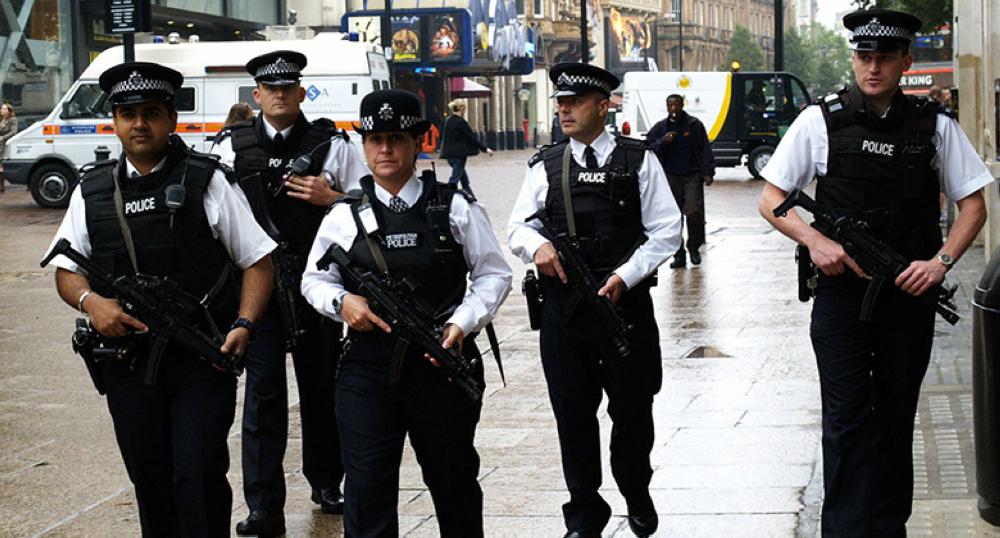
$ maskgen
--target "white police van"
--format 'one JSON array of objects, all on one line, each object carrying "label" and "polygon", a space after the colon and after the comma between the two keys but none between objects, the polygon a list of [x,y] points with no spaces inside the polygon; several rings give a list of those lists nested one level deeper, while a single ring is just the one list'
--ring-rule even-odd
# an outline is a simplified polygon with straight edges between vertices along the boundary
[{"label": "white police van", "polygon": [[[357,118],[361,98],[372,90],[390,88],[389,70],[384,57],[375,45],[346,40],[347,34],[321,33],[308,40],[216,42],[202,42],[171,44],[144,44],[136,46],[136,61],[154,62],[176,69],[184,75],[184,83],[176,97],[178,113],[177,133],[195,150],[208,151],[231,106],[242,100],[257,109],[252,97],[254,82],[244,69],[245,63],[254,57],[270,51],[283,49],[299,51],[307,56],[309,62],[303,71],[302,85],[307,90],[302,109],[309,119],[326,117],[350,132]],[[42,207],[65,207],[78,177],[79,168],[95,159],[95,150],[106,149],[115,158],[122,150],[112,124],[111,108],[98,84],[99,74],[123,61],[123,50],[119,45],[102,52],[85,70],[46,118],[33,124],[8,140],[4,165],[5,177],[10,183],[27,184],[35,201]],[[352,141],[359,145],[359,137],[352,137]]]}]

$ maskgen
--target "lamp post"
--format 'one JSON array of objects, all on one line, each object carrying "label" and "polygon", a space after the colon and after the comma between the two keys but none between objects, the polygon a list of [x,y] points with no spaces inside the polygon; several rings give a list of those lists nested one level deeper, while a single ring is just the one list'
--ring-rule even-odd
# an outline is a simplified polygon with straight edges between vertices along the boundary
[{"label": "lamp post", "polygon": [[589,50],[587,26],[587,4],[588,0],[580,0],[581,6],[581,18],[580,22],[581,42],[581,59],[582,63],[589,63]]}]

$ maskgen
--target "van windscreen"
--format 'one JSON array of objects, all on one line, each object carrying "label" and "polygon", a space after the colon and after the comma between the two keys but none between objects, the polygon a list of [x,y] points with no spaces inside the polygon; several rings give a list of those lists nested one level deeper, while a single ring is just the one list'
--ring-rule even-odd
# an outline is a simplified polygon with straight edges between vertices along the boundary
[{"label": "van windscreen", "polygon": [[80,85],[72,97],[64,103],[60,119],[104,119],[112,117],[111,107],[104,93],[96,83],[88,83]]}]

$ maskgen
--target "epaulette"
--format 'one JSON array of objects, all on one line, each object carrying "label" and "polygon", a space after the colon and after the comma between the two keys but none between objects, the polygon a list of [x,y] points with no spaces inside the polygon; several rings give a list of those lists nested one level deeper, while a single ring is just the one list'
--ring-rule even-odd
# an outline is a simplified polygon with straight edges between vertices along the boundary
[{"label": "epaulette", "polygon": [[84,164],[80,169],[81,181],[83,181],[91,171],[108,166],[116,164],[118,162],[117,159],[106,159],[102,160],[96,161]]},{"label": "epaulette", "polygon": [[352,189],[344,194],[344,195],[338,198],[327,208],[326,212],[327,214],[337,205],[343,203],[349,203],[361,201],[363,197],[363,191],[360,189]]},{"label": "epaulette", "polygon": [[950,107],[946,105],[939,105],[937,112],[938,114],[942,114],[952,119],[958,119],[958,114],[955,110]]},{"label": "epaulette", "polygon": [[528,164],[529,168],[542,161],[548,152],[553,151],[557,148],[560,148],[559,151],[563,151],[562,146],[568,143],[569,138],[565,138],[561,141],[553,144],[543,145],[536,154],[529,159]]},{"label": "epaulette", "polygon": [[216,135],[214,139],[214,143],[217,144],[221,143],[232,135],[232,130],[231,126],[227,126],[220,130]]},{"label": "epaulette", "polygon": [[832,113],[838,112],[844,109],[845,105],[842,97],[843,89],[841,92],[833,93],[815,99],[814,104],[821,106],[829,112]]},{"label": "epaulette", "polygon": [[345,141],[349,141],[349,137],[346,131],[342,129],[338,129],[335,122],[327,118],[318,118],[311,122],[314,128],[329,132],[331,138],[338,136],[343,138]]},{"label": "epaulette", "polygon": [[644,151],[650,148],[645,140],[618,135],[617,137],[616,143],[620,145],[627,150]]}]

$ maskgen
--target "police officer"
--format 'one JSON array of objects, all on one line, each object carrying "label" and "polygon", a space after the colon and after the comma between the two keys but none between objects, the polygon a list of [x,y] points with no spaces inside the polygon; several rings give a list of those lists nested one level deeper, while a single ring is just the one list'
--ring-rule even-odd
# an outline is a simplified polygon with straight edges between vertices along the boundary
[{"label": "police officer", "polygon": [[[271,264],[268,254],[276,245],[254,221],[252,215],[230,185],[214,157],[192,151],[174,133],[177,117],[173,99],[184,78],[172,69],[149,63],[125,63],[106,70],[98,80],[112,106],[114,127],[124,149],[122,158],[101,162],[85,173],[53,242],[67,238],[75,249],[116,277],[140,273],[173,278],[188,294],[210,297],[209,307],[218,328],[230,327],[220,350],[226,353],[242,353],[254,335],[254,322],[263,312],[271,287]],[[226,475],[229,464],[227,437],[236,409],[236,377],[169,345],[154,372],[148,359],[150,342],[140,339],[135,355],[124,360],[104,362],[101,371],[118,443],[135,492],[143,536],[228,536],[233,496]],[[64,301],[90,316],[91,326],[104,337],[116,338],[148,329],[143,322],[124,313],[112,290],[93,283],[68,258],[55,257],[57,290]],[[238,298],[232,267],[234,263],[243,269],[241,294]],[[146,382],[155,375],[155,385]]]},{"label": "police officer", "polygon": [[[612,512],[598,492],[602,482],[598,409],[604,389],[609,399],[608,411],[612,420],[611,465],[616,482],[627,503],[630,527],[637,536],[650,536],[658,526],[658,519],[648,488],[652,472],[649,459],[654,437],[652,402],[662,380],[658,332],[649,291],[654,271],[680,247],[680,215],[660,163],[641,141],[610,135],[603,129],[611,92],[620,81],[610,72],[588,64],[562,63],[550,69],[562,129],[569,139],[544,148],[530,160],[524,182],[508,223],[509,248],[526,263],[534,262],[540,272],[543,297],[541,328],[541,359],[557,424],[564,473],[571,499],[563,508],[569,538],[599,537]],[[627,360],[608,353],[597,339],[602,331],[587,308],[567,306],[570,300],[565,273],[552,243],[541,233],[538,220],[524,221],[542,208],[560,235],[575,232],[590,270],[602,284],[599,294],[619,305],[627,322],[635,327],[630,331],[631,355]],[[562,174],[566,151],[571,155],[568,174]],[[569,214],[573,213],[575,229],[571,232]]]},{"label": "police officer", "polygon": [[[934,299],[924,292],[938,284],[975,238],[986,217],[981,189],[993,180],[956,121],[928,99],[905,96],[898,86],[902,73],[911,67],[910,42],[922,22],[910,14],[885,10],[856,11],[843,17],[845,26],[852,31],[853,65],[857,82],[805,109],[787,132],[762,175],[767,181],[759,202],[761,214],[781,232],[808,248],[812,262],[819,270],[810,332],[819,370],[823,417],[824,501],[822,524],[823,536],[878,537],[905,536],[905,524],[911,512],[913,477],[912,449],[913,427],[920,386],[929,362],[935,323]],[[867,221],[871,232],[913,262],[876,300],[871,322],[858,320],[867,284],[861,270],[840,245],[790,212],[787,218],[774,218],[772,211],[792,188],[804,188],[816,178],[816,201]],[[956,201],[961,213],[943,245],[939,225],[938,181],[947,197]]]},{"label": "police officer", "polygon": [[386,322],[369,308],[367,298],[356,282],[343,280],[336,263],[327,271],[317,270],[316,262],[334,243],[345,250],[352,261],[369,270],[386,271],[395,279],[409,279],[417,286],[414,294],[441,314],[443,346],[476,353],[472,337],[493,318],[510,289],[511,274],[483,207],[455,186],[437,183],[432,175],[415,176],[420,137],[431,124],[421,117],[417,96],[401,90],[380,90],[364,96],[360,108],[360,126],[365,156],[373,173],[361,180],[361,193],[336,204],[323,222],[310,254],[302,285],[303,294],[317,311],[349,325],[347,348],[339,365],[337,380],[337,415],[346,473],[344,526],[346,535],[355,538],[398,536],[399,465],[405,436],[409,437],[434,503],[441,537],[483,537],[482,494],[478,481],[479,457],[472,443],[481,408],[426,359],[424,351],[397,339]]},{"label": "police officer", "polygon": [[[222,134],[220,142],[212,149],[224,163],[232,165],[257,219],[281,243],[280,252],[290,269],[275,273],[294,294],[294,313],[302,332],[291,350],[299,392],[302,427],[303,472],[312,489],[312,499],[325,513],[340,514],[343,503],[339,485],[343,476],[334,410],[333,377],[334,362],[339,355],[342,326],[317,315],[299,295],[299,277],[305,268],[305,257],[327,208],[341,194],[337,191],[355,185],[368,172],[343,131],[337,131],[330,120],[307,121],[300,108],[306,94],[299,81],[308,59],[299,52],[281,50],[254,57],[245,66],[257,83],[252,95],[262,111],[255,119],[234,125]],[[275,296],[261,321],[259,336],[248,351],[242,441],[244,492],[250,515],[236,527],[238,535],[281,535],[284,531],[285,487],[283,465],[288,433],[288,400],[285,360],[290,320],[282,318],[280,300]],[[313,164],[300,175],[288,174],[294,159],[308,154]]]}]

